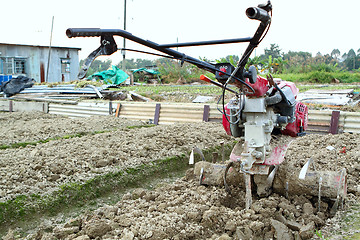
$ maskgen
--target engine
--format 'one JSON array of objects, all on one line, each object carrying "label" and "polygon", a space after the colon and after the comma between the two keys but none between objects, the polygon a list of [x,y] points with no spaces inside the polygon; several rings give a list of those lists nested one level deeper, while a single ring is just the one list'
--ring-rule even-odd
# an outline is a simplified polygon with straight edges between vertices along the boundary
[{"label": "engine", "polygon": [[223,126],[228,135],[236,137],[244,137],[246,145],[242,151],[241,156],[237,155],[232,156],[232,161],[240,161],[241,158],[243,170],[250,171],[254,163],[269,165],[274,165],[271,161],[273,149],[270,146],[271,134],[278,133],[294,137],[299,136],[304,134],[307,127],[307,122],[308,110],[306,105],[296,101],[296,98],[299,91],[294,83],[280,80],[275,80],[270,76],[266,79],[257,75],[256,83],[250,83],[247,78],[247,83],[255,90],[252,92],[244,90],[245,94],[233,98],[225,107],[225,114],[223,114]]}]

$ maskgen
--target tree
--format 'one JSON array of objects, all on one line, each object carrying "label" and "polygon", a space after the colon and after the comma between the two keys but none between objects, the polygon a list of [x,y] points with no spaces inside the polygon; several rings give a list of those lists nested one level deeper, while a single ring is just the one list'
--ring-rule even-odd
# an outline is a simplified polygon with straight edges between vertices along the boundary
[{"label": "tree", "polygon": [[227,62],[233,63],[232,62],[236,64],[232,64],[236,66],[240,59],[238,55],[229,55],[224,58],[228,61]]},{"label": "tree", "polygon": [[141,68],[153,66],[155,64],[154,61],[147,59],[136,59],[135,63],[137,68]]},{"label": "tree", "polygon": [[268,59],[269,56],[272,56],[272,58],[276,58],[281,57],[281,48],[280,50],[279,45],[275,44],[270,44],[270,49],[265,48],[264,53],[265,51],[265,54],[264,59]]},{"label": "tree", "polygon": [[312,54],[308,52],[298,51],[300,52],[290,51],[287,53],[283,54],[283,57],[286,62],[284,68],[287,72],[296,73],[301,73],[306,72],[306,69],[311,62],[312,58]]},{"label": "tree", "polygon": [[356,57],[355,51],[352,49],[351,48],[347,54],[347,59],[345,60],[346,64],[346,65],[349,71],[350,70],[355,69]]},{"label": "tree", "polygon": [[339,55],[340,57],[340,53],[339,49],[333,49],[330,55],[331,55],[331,57],[338,61]]}]

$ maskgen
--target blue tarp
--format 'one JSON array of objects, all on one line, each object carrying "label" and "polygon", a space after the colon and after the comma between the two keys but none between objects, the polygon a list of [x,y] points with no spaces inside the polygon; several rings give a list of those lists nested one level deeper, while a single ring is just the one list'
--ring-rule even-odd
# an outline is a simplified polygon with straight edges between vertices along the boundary
[{"label": "blue tarp", "polygon": [[118,85],[124,82],[124,81],[130,76],[117,67],[113,65],[111,69],[104,71],[95,73],[88,77],[89,79],[96,78],[104,81],[105,84],[111,84]]}]

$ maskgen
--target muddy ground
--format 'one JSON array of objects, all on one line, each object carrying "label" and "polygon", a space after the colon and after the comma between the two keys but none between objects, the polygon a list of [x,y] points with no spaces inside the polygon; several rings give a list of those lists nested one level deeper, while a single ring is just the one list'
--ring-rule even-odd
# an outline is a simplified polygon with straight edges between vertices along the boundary
[{"label": "muddy ground", "polygon": [[[233,195],[229,196],[223,187],[199,186],[198,181],[193,174],[193,170],[189,169],[184,176],[173,183],[152,189],[136,189],[124,194],[121,200],[115,204],[102,206],[98,209],[63,220],[49,218],[26,232],[15,225],[8,229],[3,239],[170,239],[311,239],[316,238],[315,231],[321,229],[324,236],[342,240],[347,233],[343,232],[344,227],[340,210],[334,218],[329,214],[333,201],[323,198],[321,204],[321,211],[317,212],[317,197],[302,194],[286,196],[277,192],[265,198],[254,197],[252,208],[245,211],[244,190],[232,186]],[[215,123],[183,124],[176,125],[135,128],[130,126],[141,126],[145,123],[109,117],[98,117],[82,119],[72,119],[52,115],[16,113],[0,113],[2,145],[30,141],[35,141],[59,136],[63,138],[24,147],[2,149],[0,156],[0,202],[4,202],[21,194],[49,194],[62,185],[76,181],[85,181],[108,172],[139,165],[183,153],[188,154],[194,146],[201,148],[219,146],[221,142],[229,143],[234,140],[225,134],[220,124]],[[357,206],[359,193],[360,147],[359,134],[342,134],[340,135],[308,135],[294,140],[287,151],[284,164],[277,173],[285,175],[299,170],[311,156],[314,161],[314,165],[316,169],[338,171],[343,168],[347,168],[348,186],[348,194],[345,200],[344,211]],[[86,131],[87,135],[68,138],[64,136]],[[93,135],[94,131],[104,131]],[[329,150],[327,146],[332,146],[334,150]]]}]

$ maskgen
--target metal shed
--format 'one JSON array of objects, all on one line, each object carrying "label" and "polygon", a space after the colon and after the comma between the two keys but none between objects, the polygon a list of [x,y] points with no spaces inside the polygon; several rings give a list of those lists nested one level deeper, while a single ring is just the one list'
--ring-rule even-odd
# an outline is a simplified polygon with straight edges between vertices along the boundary
[{"label": "metal shed", "polygon": [[[79,70],[79,59],[78,52],[82,48],[66,47],[60,47],[52,46],[50,49],[49,46],[30,45],[18,44],[0,43],[0,77],[4,78],[8,78],[8,76],[14,76],[23,75],[32,78],[37,82],[48,82],[52,83],[57,82],[68,82],[77,79],[77,75]],[[49,64],[48,79],[47,76],[48,62]],[[48,53],[51,49],[51,54]]]}]

